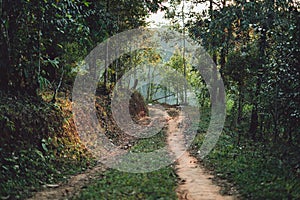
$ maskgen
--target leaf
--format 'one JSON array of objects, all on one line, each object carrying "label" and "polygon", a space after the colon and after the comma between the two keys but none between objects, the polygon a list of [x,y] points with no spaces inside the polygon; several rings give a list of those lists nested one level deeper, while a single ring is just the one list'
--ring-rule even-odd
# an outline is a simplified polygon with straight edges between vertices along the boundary
[{"label": "leaf", "polygon": [[61,44],[57,44],[57,46],[62,49],[63,49],[63,46]]},{"label": "leaf", "polygon": [[84,4],[87,8],[88,6],[89,8],[90,2],[86,2],[85,0]]},{"label": "leaf", "polygon": [[45,157],[44,157],[42,152],[36,149],[35,150],[35,151],[37,154],[38,155],[42,158],[43,161],[45,161]]},{"label": "leaf", "polygon": [[48,149],[45,143],[42,143],[42,147],[44,151],[48,152]]},{"label": "leaf", "polygon": [[10,195],[6,196],[1,196],[1,200],[6,200],[10,198]]},{"label": "leaf", "polygon": [[59,184],[46,184],[46,187],[51,188],[58,188],[59,186]]}]

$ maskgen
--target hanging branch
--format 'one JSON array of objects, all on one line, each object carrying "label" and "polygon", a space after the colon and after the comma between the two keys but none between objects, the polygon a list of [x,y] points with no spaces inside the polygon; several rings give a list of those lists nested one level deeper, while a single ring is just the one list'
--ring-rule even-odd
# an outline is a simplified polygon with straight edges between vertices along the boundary
[{"label": "hanging branch", "polygon": [[[118,73],[119,63],[119,58],[117,58],[115,62],[115,76],[114,74],[115,78],[113,79],[115,79],[114,86],[117,83],[118,79],[118,75],[117,71]],[[118,39],[117,40],[119,41],[119,33],[120,27],[119,29],[120,23],[120,14],[121,13],[117,12],[117,37]],[[119,54],[119,48],[121,47],[117,46],[120,44],[115,44],[117,45],[116,49],[115,53],[116,51],[116,56],[120,55]],[[118,9],[119,11],[120,9],[119,3],[117,7]],[[121,86],[121,81],[120,84]]]},{"label": "hanging branch", "polygon": [[157,98],[151,101],[156,102],[159,100],[173,96],[175,96],[175,94],[168,94],[170,95],[166,95],[162,97]]}]

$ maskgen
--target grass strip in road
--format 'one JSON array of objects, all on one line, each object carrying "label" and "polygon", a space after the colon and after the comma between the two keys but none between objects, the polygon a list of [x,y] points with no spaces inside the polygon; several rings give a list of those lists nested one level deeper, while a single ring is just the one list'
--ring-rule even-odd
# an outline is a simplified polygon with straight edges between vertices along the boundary
[{"label": "grass strip in road", "polygon": [[[168,166],[155,171],[148,173],[132,173],[122,172],[114,169],[110,169],[103,173],[99,179],[94,181],[91,185],[87,186],[76,199],[129,199],[127,200],[134,199],[151,199],[155,200],[160,199],[177,199],[175,190],[177,185],[177,177],[173,167],[172,166]],[[156,135],[150,138],[140,139],[134,146],[131,150],[133,152],[150,152],[166,146],[166,129]]]}]

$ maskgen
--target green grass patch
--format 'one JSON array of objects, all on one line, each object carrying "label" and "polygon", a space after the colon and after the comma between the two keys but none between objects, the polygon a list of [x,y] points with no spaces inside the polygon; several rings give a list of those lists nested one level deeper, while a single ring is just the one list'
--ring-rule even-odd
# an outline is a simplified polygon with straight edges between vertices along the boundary
[{"label": "green grass patch", "polygon": [[[130,200],[143,199],[151,199],[155,200],[160,199],[177,199],[175,190],[177,185],[177,177],[175,172],[172,166],[168,166],[155,171],[148,173],[131,173],[123,172],[116,170],[112,169],[108,170],[97,180],[86,188],[82,192],[76,199],[126,199]],[[160,149],[166,145],[166,138],[165,131],[161,131],[161,132],[154,136],[150,138],[142,139],[138,141],[131,150],[133,152],[150,152],[154,150]]]},{"label": "green grass patch", "polygon": [[131,150],[131,152],[136,153],[142,152],[146,153],[156,151],[154,150],[158,150],[166,146],[166,136],[165,131],[167,130],[163,130],[158,133],[150,138],[146,138],[140,139],[138,141]]},{"label": "green grass patch", "polygon": [[41,189],[42,185],[51,184],[56,184],[67,179],[69,175],[85,170],[87,167],[88,160],[81,160],[81,161],[68,158],[56,158],[48,154],[48,155],[33,147],[27,147],[22,150],[17,150],[11,154],[5,154],[4,160],[1,165],[0,174],[0,197],[5,199],[5,197],[9,197],[9,199],[23,199],[30,196],[32,193],[37,191]]},{"label": "green grass patch", "polygon": [[[233,137],[223,134],[220,138],[217,145],[214,149],[204,160],[204,164],[209,168],[213,170],[217,178],[226,179],[234,184],[237,188],[241,196],[246,199],[300,199],[300,177],[295,172],[294,168],[287,163],[284,162],[274,154],[270,148],[267,148],[261,143],[252,144],[244,140],[239,145],[235,145]],[[203,135],[199,135],[195,143],[200,146],[203,140]]]}]

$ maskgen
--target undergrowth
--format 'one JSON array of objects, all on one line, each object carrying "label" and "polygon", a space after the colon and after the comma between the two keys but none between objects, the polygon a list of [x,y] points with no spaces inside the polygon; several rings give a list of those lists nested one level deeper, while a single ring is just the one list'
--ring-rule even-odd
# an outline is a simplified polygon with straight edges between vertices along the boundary
[{"label": "undergrowth", "polygon": [[0,195],[1,199],[23,199],[29,196],[34,192],[49,184],[55,184],[66,179],[71,174],[84,170],[93,163],[91,157],[86,150],[81,144],[75,132],[74,123],[71,116],[70,103],[63,101],[58,102],[55,104],[45,102],[41,100],[30,97],[23,97],[4,95],[0,99],[0,128],[1,132],[0,143]]},{"label": "undergrowth", "polygon": [[[300,199],[300,174],[299,165],[300,155],[299,148],[289,146],[283,143],[270,145],[265,141],[254,142],[254,141],[245,137],[241,137],[239,142],[234,131],[228,125],[224,130],[218,141],[218,143],[208,156],[201,160],[207,168],[209,168],[214,174],[217,180],[226,180],[234,185],[243,199]],[[204,138],[205,134],[199,134],[196,138],[193,145],[193,151],[195,155],[197,155],[196,151],[199,150]],[[209,120],[208,116],[203,115],[201,127],[199,132],[204,133],[207,127]]]}]

